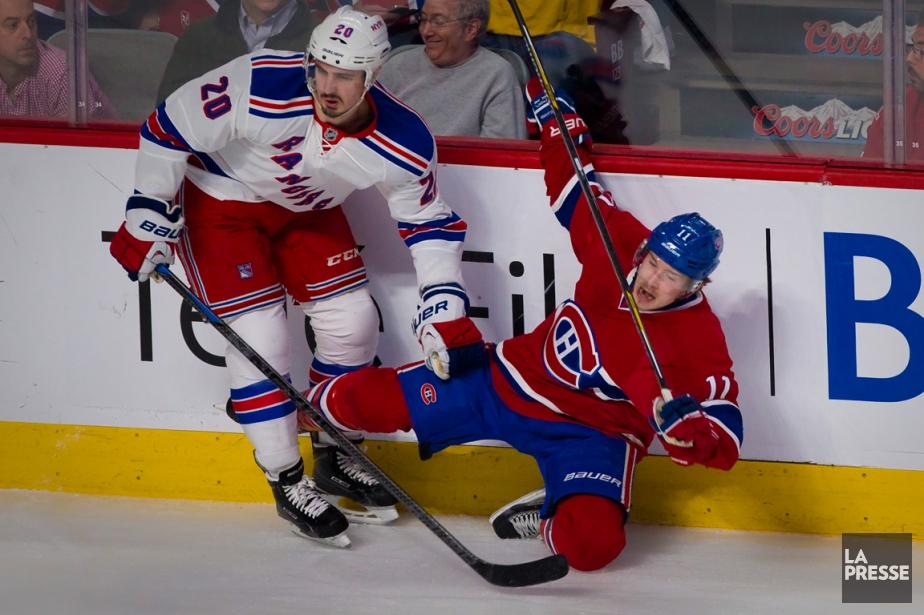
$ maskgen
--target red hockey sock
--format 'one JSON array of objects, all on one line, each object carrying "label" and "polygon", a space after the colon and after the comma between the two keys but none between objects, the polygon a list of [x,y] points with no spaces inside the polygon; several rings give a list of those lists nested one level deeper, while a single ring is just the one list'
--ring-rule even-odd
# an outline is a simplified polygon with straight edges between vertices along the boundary
[{"label": "red hockey sock", "polygon": [[614,501],[600,496],[580,494],[569,497],[558,503],[556,510],[552,518],[542,522],[540,531],[545,542],[554,553],[563,554],[572,568],[582,571],[591,571],[603,568],[615,559],[625,547],[624,515],[622,506]]},{"label": "red hockey sock", "polygon": [[411,429],[411,420],[397,376],[396,369],[368,367],[344,375],[329,382],[323,404],[325,410],[344,426],[354,429],[383,433],[388,433],[400,430],[407,431]]}]

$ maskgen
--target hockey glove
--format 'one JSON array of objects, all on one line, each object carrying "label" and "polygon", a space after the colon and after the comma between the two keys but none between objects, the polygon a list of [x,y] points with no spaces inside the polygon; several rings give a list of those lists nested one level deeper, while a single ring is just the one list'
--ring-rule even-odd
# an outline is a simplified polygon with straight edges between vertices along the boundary
[{"label": "hockey glove", "polygon": [[126,219],[113,238],[110,247],[110,253],[123,267],[132,281],[146,282],[157,265],[163,263],[172,264],[174,260],[174,249],[184,222],[180,208],[160,199],[136,194],[129,198],[126,207]]},{"label": "hockey glove", "polygon": [[448,380],[451,374],[458,375],[469,369],[483,364],[486,358],[486,347],[480,331],[470,318],[465,317],[450,321],[425,324],[420,333],[419,340],[423,350],[427,367],[441,379]]},{"label": "hockey glove", "polygon": [[[536,128],[529,131],[533,133],[539,132],[543,142],[560,138],[560,129],[548,97],[539,79],[535,76],[530,79],[525,88],[525,92],[527,107],[527,122]],[[563,90],[556,93],[557,102],[569,132],[577,145],[589,140],[590,135],[587,127],[583,119],[577,115],[574,105],[569,96]]]},{"label": "hockey glove", "polygon": [[700,404],[689,395],[683,395],[666,403],[660,398],[655,400],[651,422],[661,441],[673,461],[684,466],[699,463],[707,466],[718,451],[721,436],[714,422],[708,418]]},{"label": "hockey glove", "polygon": [[[449,375],[448,357],[445,353],[449,348],[442,337],[442,333],[428,325],[452,321],[465,317],[469,304],[468,297],[461,285],[454,283],[431,285],[423,289],[417,313],[413,323],[413,329],[423,351],[424,358],[429,368],[442,379],[448,379]],[[443,358],[448,360],[443,368],[435,368]],[[440,352],[445,354],[441,358]]]}]

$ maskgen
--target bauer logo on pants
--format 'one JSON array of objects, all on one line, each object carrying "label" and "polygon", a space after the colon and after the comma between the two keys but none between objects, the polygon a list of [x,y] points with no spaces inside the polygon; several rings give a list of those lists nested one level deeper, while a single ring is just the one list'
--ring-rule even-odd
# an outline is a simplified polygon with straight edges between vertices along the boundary
[{"label": "bauer logo on pants", "polygon": [[912,552],[911,533],[874,534],[842,534],[842,603],[912,603],[912,579],[911,574]]}]

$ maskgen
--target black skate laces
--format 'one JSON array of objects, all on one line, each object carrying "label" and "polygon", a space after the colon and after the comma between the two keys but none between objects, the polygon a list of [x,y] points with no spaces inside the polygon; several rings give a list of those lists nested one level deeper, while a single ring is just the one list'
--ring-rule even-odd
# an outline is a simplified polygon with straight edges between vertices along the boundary
[{"label": "black skate laces", "polygon": [[378,485],[378,481],[370,474],[363,469],[353,458],[337,450],[336,457],[337,466],[350,478],[367,486],[374,486]]},{"label": "black skate laces", "polygon": [[330,506],[329,502],[316,492],[316,487],[314,482],[305,475],[299,482],[293,485],[283,485],[283,491],[287,498],[295,507],[299,511],[313,518],[317,518],[327,510]]}]

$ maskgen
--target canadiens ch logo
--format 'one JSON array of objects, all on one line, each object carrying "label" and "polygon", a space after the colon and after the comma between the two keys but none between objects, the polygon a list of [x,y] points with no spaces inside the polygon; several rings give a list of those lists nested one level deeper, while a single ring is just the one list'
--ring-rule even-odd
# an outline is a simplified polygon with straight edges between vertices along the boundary
[{"label": "canadiens ch logo", "polygon": [[582,311],[571,301],[566,301],[559,308],[554,322],[544,343],[543,356],[545,367],[551,375],[563,383],[575,389],[584,388],[586,381],[596,375],[601,366],[599,354],[592,331]]},{"label": "canadiens ch logo", "polygon": [[420,395],[423,402],[427,405],[431,405],[437,401],[437,396],[435,388],[432,384],[428,383],[424,383],[420,389]]}]

